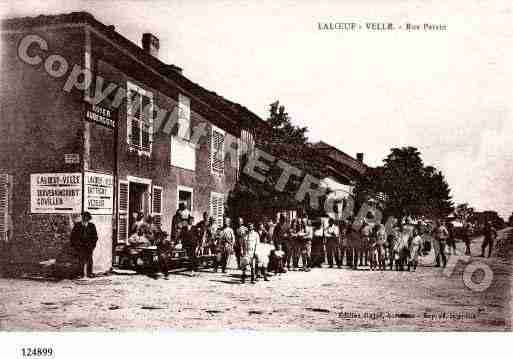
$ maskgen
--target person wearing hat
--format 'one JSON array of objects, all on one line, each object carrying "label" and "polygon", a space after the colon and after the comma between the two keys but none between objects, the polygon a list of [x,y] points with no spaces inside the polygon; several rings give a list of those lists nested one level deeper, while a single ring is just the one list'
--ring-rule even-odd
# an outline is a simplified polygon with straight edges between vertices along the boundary
[{"label": "person wearing hat", "polygon": [[84,212],[82,215],[82,220],[74,225],[71,234],[71,244],[78,256],[79,268],[79,277],[84,278],[84,266],[86,269],[86,274],[88,278],[93,278],[93,254],[98,238],[96,227],[91,221],[92,217],[89,212]]}]

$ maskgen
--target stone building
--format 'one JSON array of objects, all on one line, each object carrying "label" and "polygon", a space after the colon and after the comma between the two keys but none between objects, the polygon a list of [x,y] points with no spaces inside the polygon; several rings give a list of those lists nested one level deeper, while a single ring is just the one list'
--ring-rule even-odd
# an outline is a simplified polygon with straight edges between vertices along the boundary
[{"label": "stone building", "polygon": [[221,223],[227,195],[237,182],[241,149],[248,152],[255,144],[255,132],[262,131],[263,121],[247,109],[203,88],[183,75],[181,68],[159,61],[159,40],[154,34],[142,34],[142,47],[135,44],[116,32],[115,27],[102,24],[87,12],[4,20],[1,27],[2,54],[1,62],[0,161],[0,262],[4,265],[34,264],[57,256],[67,242],[72,219],[83,211],[91,212],[100,237],[94,256],[96,273],[111,269],[114,244],[127,240],[132,213],[139,212],[153,215],[166,231],[170,231],[172,218],[180,202],[184,203],[198,221],[204,211]]}]

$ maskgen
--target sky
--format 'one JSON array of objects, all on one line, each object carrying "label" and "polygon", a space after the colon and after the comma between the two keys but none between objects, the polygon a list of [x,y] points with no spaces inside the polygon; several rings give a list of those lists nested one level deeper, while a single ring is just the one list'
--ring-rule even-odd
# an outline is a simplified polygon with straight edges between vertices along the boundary
[{"label": "sky", "polygon": [[[277,100],[285,106],[295,124],[308,127],[310,141],[322,140],[353,156],[364,151],[366,164],[379,166],[392,147],[414,146],[419,149],[426,165],[433,165],[443,172],[451,188],[455,203],[467,202],[478,210],[497,210],[506,220],[513,211],[513,157],[511,141],[513,134],[513,3],[509,1],[401,1],[397,0],[295,1],[212,1],[200,0],[178,1],[36,1],[0,1],[1,16],[8,17],[87,11],[103,23],[115,25],[118,32],[139,45],[143,32],[151,32],[160,38],[160,60],[182,66],[185,76],[207,88],[245,106],[263,118],[267,117],[269,104]],[[356,22],[365,27],[365,22],[391,22],[396,25],[429,23],[447,25],[447,31],[434,32],[380,31],[320,31],[318,22]]]}]

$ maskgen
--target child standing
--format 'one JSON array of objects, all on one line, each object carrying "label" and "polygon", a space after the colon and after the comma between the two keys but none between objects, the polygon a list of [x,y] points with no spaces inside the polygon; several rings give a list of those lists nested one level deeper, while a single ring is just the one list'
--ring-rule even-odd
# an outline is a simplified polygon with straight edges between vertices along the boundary
[{"label": "child standing", "polygon": [[274,250],[274,267],[275,275],[279,273],[285,273],[284,266],[284,259],[285,253],[282,248],[282,244],[278,242],[276,250]]}]

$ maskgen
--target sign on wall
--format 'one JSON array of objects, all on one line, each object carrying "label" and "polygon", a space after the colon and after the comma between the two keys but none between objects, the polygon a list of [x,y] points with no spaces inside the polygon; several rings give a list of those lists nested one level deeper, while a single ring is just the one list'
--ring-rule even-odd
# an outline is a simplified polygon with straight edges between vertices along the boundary
[{"label": "sign on wall", "polygon": [[113,214],[113,177],[110,175],[87,172],[85,174],[85,185],[84,189],[85,193],[84,197],[85,205],[84,203],[85,210],[93,214]]},{"label": "sign on wall", "polygon": [[115,121],[115,116],[114,111],[105,108],[97,105],[92,105],[88,104],[86,112],[86,120],[92,122],[105,126],[109,128],[114,128],[116,124]]},{"label": "sign on wall", "polygon": [[65,153],[64,156],[65,164],[79,164],[80,162],[80,157],[78,153]]},{"label": "sign on wall", "polygon": [[81,177],[81,173],[46,173],[44,174],[31,174],[30,182],[31,190],[31,213],[48,213],[52,214],[63,213],[77,213],[81,212],[82,189]]}]

